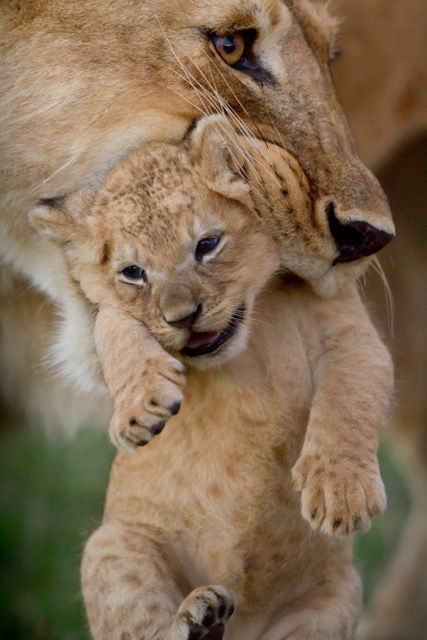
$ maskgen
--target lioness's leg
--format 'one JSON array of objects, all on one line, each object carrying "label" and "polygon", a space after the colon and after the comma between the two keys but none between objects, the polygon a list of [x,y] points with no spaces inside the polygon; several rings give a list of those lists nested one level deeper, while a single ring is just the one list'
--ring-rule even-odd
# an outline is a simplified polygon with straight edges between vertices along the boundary
[{"label": "lioness's leg", "polygon": [[141,534],[140,530],[126,530],[113,525],[104,524],[92,535],[85,548],[82,565],[82,589],[87,613],[94,640],[202,640],[221,640],[224,632],[224,626],[234,609],[233,597],[225,588],[214,586],[201,587],[193,590],[184,600],[185,594],[179,587],[160,550],[160,546],[147,535]]},{"label": "lioness's leg", "polygon": [[298,605],[298,610],[293,607],[291,613],[284,613],[282,616],[278,615],[268,631],[261,636],[260,640],[353,640],[362,602],[362,592],[360,578],[354,567],[349,566],[345,569],[337,570],[337,575],[332,577],[316,591],[316,593]]}]

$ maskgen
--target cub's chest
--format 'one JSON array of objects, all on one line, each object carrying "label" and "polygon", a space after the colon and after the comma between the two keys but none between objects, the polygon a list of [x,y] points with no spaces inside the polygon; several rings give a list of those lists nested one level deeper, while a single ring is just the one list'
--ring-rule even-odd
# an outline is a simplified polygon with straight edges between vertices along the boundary
[{"label": "cub's chest", "polygon": [[287,487],[290,483],[290,470],[301,450],[312,399],[312,380],[305,342],[299,327],[299,317],[292,297],[281,294],[261,302],[262,313],[256,313],[249,342],[244,352],[229,363],[215,369],[189,372],[184,401],[179,414],[170,420],[161,434],[134,455],[120,454],[113,469],[110,494],[117,494],[123,500],[132,495],[148,498],[188,510],[192,503],[225,503],[236,508],[243,503],[262,502],[263,487]]},{"label": "cub's chest", "polygon": [[[128,503],[135,517],[139,517],[135,510],[158,520],[160,508],[172,529],[185,528],[190,520],[192,528],[202,527],[207,517],[223,525],[227,520],[234,529],[246,529],[246,521],[263,520],[265,503],[272,510],[274,503],[280,511],[280,504],[295,502],[290,484],[290,471],[300,452],[308,418],[311,394],[311,378],[302,352],[298,357],[303,363],[302,367],[286,366],[282,357],[271,363],[262,357],[263,347],[257,342],[257,351],[249,350],[230,367],[189,377],[184,400],[179,414],[170,420],[161,434],[134,455],[120,454],[113,468],[110,490],[111,502],[123,509]],[[301,347],[295,339],[295,351]],[[286,340],[291,343],[289,331]]]}]

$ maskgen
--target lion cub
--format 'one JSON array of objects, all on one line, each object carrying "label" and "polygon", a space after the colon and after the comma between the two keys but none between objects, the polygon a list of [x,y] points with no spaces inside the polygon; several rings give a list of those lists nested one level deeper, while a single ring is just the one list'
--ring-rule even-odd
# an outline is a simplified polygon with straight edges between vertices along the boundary
[{"label": "lion cub", "polygon": [[[360,602],[360,581],[352,563],[352,535],[340,535],[368,529],[372,517],[385,508],[385,496],[376,458],[379,432],[386,419],[392,385],[390,357],[369,320],[354,283],[357,265],[332,267],[336,249],[327,248],[327,221],[318,221],[311,210],[307,183],[296,161],[281,149],[250,150],[247,142],[231,133],[225,120],[217,117],[203,119],[179,146],[153,143],[131,153],[114,168],[100,188],[39,205],[32,214],[34,226],[63,246],[76,291],[92,304],[96,347],[115,407],[110,431],[115,444],[136,452],[119,451],[112,469],[103,523],[86,545],[82,569],[83,593],[93,637],[97,640],[279,640],[343,640],[353,638]],[[317,293],[329,278],[336,293],[328,299]],[[312,280],[310,285],[290,273]]]}]

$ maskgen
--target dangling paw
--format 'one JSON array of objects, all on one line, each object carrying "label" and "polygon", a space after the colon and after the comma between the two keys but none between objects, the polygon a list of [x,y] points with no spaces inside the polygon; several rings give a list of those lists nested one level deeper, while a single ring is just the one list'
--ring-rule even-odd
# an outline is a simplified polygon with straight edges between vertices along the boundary
[{"label": "dangling paw", "polygon": [[115,409],[110,425],[109,431],[112,442],[118,447],[133,452],[135,448],[146,444],[163,430],[167,420],[178,413],[183,397],[183,388],[185,384],[185,368],[179,361],[165,353],[165,355],[153,357],[145,362],[143,371],[130,376],[113,401]]},{"label": "dangling paw", "polygon": [[208,586],[194,589],[180,606],[174,623],[168,635],[166,640],[222,640],[227,622],[234,611],[235,601],[233,596],[226,588],[219,586]]},{"label": "dangling paw", "polygon": [[385,511],[386,503],[385,489],[380,474],[377,459],[370,460],[342,454],[311,453],[303,451],[292,471],[294,489],[301,492],[302,514],[312,527],[330,535],[348,534],[357,531],[365,532],[370,528],[372,517]]}]

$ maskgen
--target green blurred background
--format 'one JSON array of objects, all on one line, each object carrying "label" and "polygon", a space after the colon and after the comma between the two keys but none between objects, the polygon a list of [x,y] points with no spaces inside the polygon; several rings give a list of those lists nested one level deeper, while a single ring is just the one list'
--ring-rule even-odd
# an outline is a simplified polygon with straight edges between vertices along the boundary
[{"label": "green blurred background", "polygon": [[[0,573],[2,584],[0,599],[0,640],[85,640],[89,638],[79,587],[79,564],[85,540],[100,522],[110,465],[115,453],[106,433],[84,428],[72,439],[47,437],[41,432],[17,427],[2,433],[1,440],[0,494]],[[387,487],[389,507],[385,515],[377,518],[368,534],[357,536],[356,546],[357,565],[362,573],[365,586],[365,597],[369,599],[392,553],[409,507],[408,495],[389,449],[383,443],[380,454],[381,468]]]}]

